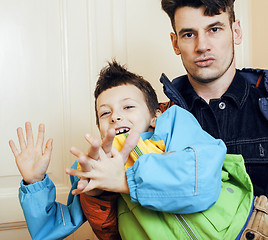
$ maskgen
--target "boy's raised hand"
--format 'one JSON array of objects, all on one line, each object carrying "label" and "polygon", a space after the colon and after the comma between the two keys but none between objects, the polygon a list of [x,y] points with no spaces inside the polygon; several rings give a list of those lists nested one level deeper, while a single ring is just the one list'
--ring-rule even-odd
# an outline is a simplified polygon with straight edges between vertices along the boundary
[{"label": "boy's raised hand", "polygon": [[[68,174],[77,176],[81,178],[81,182],[80,187],[78,183],[78,189],[74,190],[72,194],[78,194],[89,191],[89,193],[94,189],[100,189],[108,191],[119,192],[123,192],[127,193],[129,192],[125,174],[124,164],[125,164],[128,158],[129,154],[137,144],[139,137],[139,133],[133,132],[129,135],[121,152],[119,152],[111,146],[115,135],[115,131],[109,131],[106,137],[103,141],[102,146],[95,140],[91,137],[86,137],[87,141],[92,145],[87,155],[75,148],[70,149],[72,153],[79,158],[79,162],[81,166],[82,171],[71,169],[67,169],[66,172]],[[87,179],[87,182],[84,180]]]},{"label": "boy's raised hand", "polygon": [[16,163],[19,170],[23,178],[26,183],[31,184],[43,180],[49,164],[51,157],[52,148],[52,144],[53,140],[49,139],[46,144],[44,151],[43,150],[45,127],[44,123],[39,125],[38,135],[37,140],[35,145],[34,142],[31,124],[30,122],[25,122],[26,137],[26,141],[24,137],[22,128],[18,127],[17,132],[20,148],[21,151],[18,150],[14,142],[11,139],[9,142],[10,147],[15,157]]}]

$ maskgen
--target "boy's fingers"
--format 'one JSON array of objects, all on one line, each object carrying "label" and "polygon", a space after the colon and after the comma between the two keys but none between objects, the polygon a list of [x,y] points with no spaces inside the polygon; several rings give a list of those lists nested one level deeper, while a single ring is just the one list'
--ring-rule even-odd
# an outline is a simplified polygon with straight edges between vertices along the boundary
[{"label": "boy's fingers", "polygon": [[82,191],[83,193],[88,192],[92,190],[97,188],[96,184],[95,186],[95,181],[90,181],[84,190]]},{"label": "boy's fingers", "polygon": [[103,149],[106,154],[110,153],[112,148],[112,144],[115,136],[115,129],[109,129],[106,136],[105,137],[103,141],[102,146]]},{"label": "boy's fingers", "polygon": [[15,143],[11,140],[9,141],[9,145],[11,149],[11,151],[12,151],[14,156],[15,156],[16,159],[19,154],[19,152],[16,146],[15,147]]},{"label": "boy's fingers", "polygon": [[67,167],[66,171],[66,174],[76,176],[80,178],[91,178],[91,176],[90,172],[84,172],[74,169],[69,169]]},{"label": "boy's fingers", "polygon": [[25,149],[26,149],[26,145],[25,138],[24,139],[23,131],[21,127],[20,126],[17,130],[17,134],[18,138],[21,151]]},{"label": "boy's fingers", "polygon": [[87,156],[83,155],[79,157],[79,163],[81,167],[83,172],[86,172],[91,171],[92,168],[90,159],[87,158]]},{"label": "boy's fingers", "polygon": [[89,181],[85,179],[81,179],[78,183],[77,188],[78,190],[83,191],[89,182]]},{"label": "boy's fingers", "polygon": [[[107,155],[101,147],[99,152],[100,160],[106,160],[107,159]],[[112,149],[113,151],[113,148]],[[111,150],[111,152],[112,152],[112,151]]]},{"label": "boy's fingers", "polygon": [[26,133],[27,145],[32,146],[33,146],[34,142],[33,138],[32,127],[30,122],[26,122],[25,125]]},{"label": "boy's fingers", "polygon": [[52,150],[53,143],[53,139],[49,139],[46,144],[46,147],[44,151],[44,157],[48,159],[50,159],[51,154]]},{"label": "boy's fingers", "polygon": [[75,189],[72,191],[72,195],[78,195],[82,193],[82,191],[77,189]]},{"label": "boy's fingers", "polygon": [[82,152],[78,149],[75,147],[71,147],[70,152],[75,156],[79,158],[83,153],[84,152]]},{"label": "boy's fingers", "polygon": [[99,156],[99,154],[100,144],[98,140],[93,140],[91,143],[91,145],[88,152],[88,157],[95,160],[98,160]]},{"label": "boy's fingers", "polygon": [[44,124],[40,124],[39,127],[38,131],[38,135],[37,139],[36,146],[42,149],[44,141],[45,126]]},{"label": "boy's fingers", "polygon": [[85,136],[85,138],[89,144],[93,144],[91,143],[95,140],[94,139],[88,132]]},{"label": "boy's fingers", "polygon": [[136,146],[139,140],[140,136],[140,134],[138,132],[134,131],[132,131],[127,138],[123,147],[121,151],[120,152],[120,153],[122,156],[124,160],[124,162],[125,164],[127,160],[130,153]]}]

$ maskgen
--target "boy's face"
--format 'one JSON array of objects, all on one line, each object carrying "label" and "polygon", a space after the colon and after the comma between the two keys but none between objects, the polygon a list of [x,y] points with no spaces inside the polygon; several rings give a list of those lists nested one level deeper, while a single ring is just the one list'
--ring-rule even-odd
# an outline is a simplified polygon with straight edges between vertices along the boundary
[{"label": "boy's face", "polygon": [[129,85],[122,85],[108,89],[104,91],[98,96],[96,104],[97,108],[97,114],[99,121],[99,127],[100,133],[102,138],[104,138],[108,130],[112,128],[116,130],[116,134],[127,132],[131,130],[135,130],[140,133],[148,131],[150,126],[154,119],[154,116],[152,116],[148,108],[143,94],[136,86],[128,84]]},{"label": "boy's face", "polygon": [[177,8],[174,18],[175,20],[175,25],[177,36],[175,33],[171,33],[171,38],[174,50],[176,54],[181,56],[184,66],[188,72],[189,78],[197,81],[201,83],[206,83],[217,79],[224,75],[224,74],[230,67],[234,69],[234,44],[240,44],[241,40],[241,30],[239,21],[234,22],[230,27],[229,15],[228,12],[223,12],[219,15],[209,16],[204,16],[204,7],[197,8],[187,7]]}]

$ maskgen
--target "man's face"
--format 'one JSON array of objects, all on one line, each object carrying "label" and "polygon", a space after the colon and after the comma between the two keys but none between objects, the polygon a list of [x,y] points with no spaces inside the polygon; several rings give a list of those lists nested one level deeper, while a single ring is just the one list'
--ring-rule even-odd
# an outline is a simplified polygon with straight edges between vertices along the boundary
[{"label": "man's face", "polygon": [[229,16],[227,12],[223,12],[219,15],[211,16],[205,16],[204,13],[205,8],[182,7],[177,9],[175,13],[175,25],[177,34],[171,33],[171,37],[174,50],[177,55],[181,55],[182,60],[185,68],[188,73],[189,79],[201,83],[207,83],[218,79],[223,76],[226,72],[235,71],[234,56],[234,44],[240,44],[241,40],[241,30],[239,21],[233,23],[231,28],[229,20]]},{"label": "man's face", "polygon": [[99,121],[99,128],[102,139],[106,136],[108,129],[115,129],[117,135],[126,132],[128,132],[133,129],[140,133],[148,131],[150,126],[153,119],[145,101],[144,95],[136,86],[128,84],[129,85],[123,85],[111,88],[104,91],[98,96],[97,101],[97,113]]}]

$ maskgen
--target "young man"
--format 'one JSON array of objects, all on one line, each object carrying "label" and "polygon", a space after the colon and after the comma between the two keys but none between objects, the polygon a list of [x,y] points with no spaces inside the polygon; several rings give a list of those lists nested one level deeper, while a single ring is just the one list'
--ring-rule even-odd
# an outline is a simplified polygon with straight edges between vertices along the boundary
[{"label": "young man", "polygon": [[234,0],[162,0],[162,8],[170,18],[174,33],[171,33],[171,39],[175,54],[181,56],[182,62],[188,74],[175,79],[171,83],[163,76],[160,81],[164,84],[164,91],[172,102],[188,110],[197,118],[203,129],[216,138],[222,139],[227,147],[227,153],[243,155],[247,171],[251,178],[254,188],[254,194],[258,196],[262,194],[268,196],[268,120],[267,100],[268,94],[268,71],[245,69],[241,71],[235,69],[234,52],[234,44],[241,44],[242,34],[239,20],[235,20],[234,9]]},{"label": "young man", "polygon": [[[178,239],[187,238],[188,234],[203,239],[207,237],[211,239],[235,239],[245,224],[251,207],[253,194],[251,184],[243,166],[243,159],[239,156],[227,156],[222,174],[221,194],[216,204],[208,210],[201,213],[192,213],[198,212],[205,206],[206,210],[209,206],[204,204],[219,190],[214,189],[215,180],[210,179],[215,177],[218,183],[219,172],[213,173],[214,169],[221,170],[220,164],[222,157],[221,153],[224,148],[219,141],[214,139],[202,130],[190,113],[176,106],[171,107],[155,120],[149,110],[155,98],[153,92],[145,81],[130,73],[115,63],[102,71],[95,92],[95,101],[97,121],[102,137],[106,136],[109,129],[115,129],[117,134],[114,144],[119,151],[124,144],[125,133],[135,130],[142,134],[135,150],[130,154],[130,158],[127,163],[127,185],[121,180],[125,177],[123,163],[120,168],[114,168],[114,157],[112,152],[112,157],[101,154],[97,160],[88,159],[93,169],[87,173],[68,169],[67,173],[90,179],[90,184],[92,189],[96,188],[127,193],[130,192],[130,196],[123,194],[119,201],[118,217],[120,234],[123,239],[150,239]],[[116,212],[112,212],[115,217],[108,216],[106,229],[96,227],[106,215],[102,214],[91,216],[97,201],[92,202],[92,197],[81,194],[81,204],[84,212],[100,240],[120,238],[116,233],[117,226],[115,222]],[[154,132],[141,132],[149,130],[150,126],[155,127]],[[81,159],[85,157],[77,150],[76,155]],[[106,172],[103,168],[109,169],[109,173]],[[212,224],[218,225],[215,230]],[[111,229],[111,222],[115,223]],[[187,223],[188,229],[184,228]]]}]

